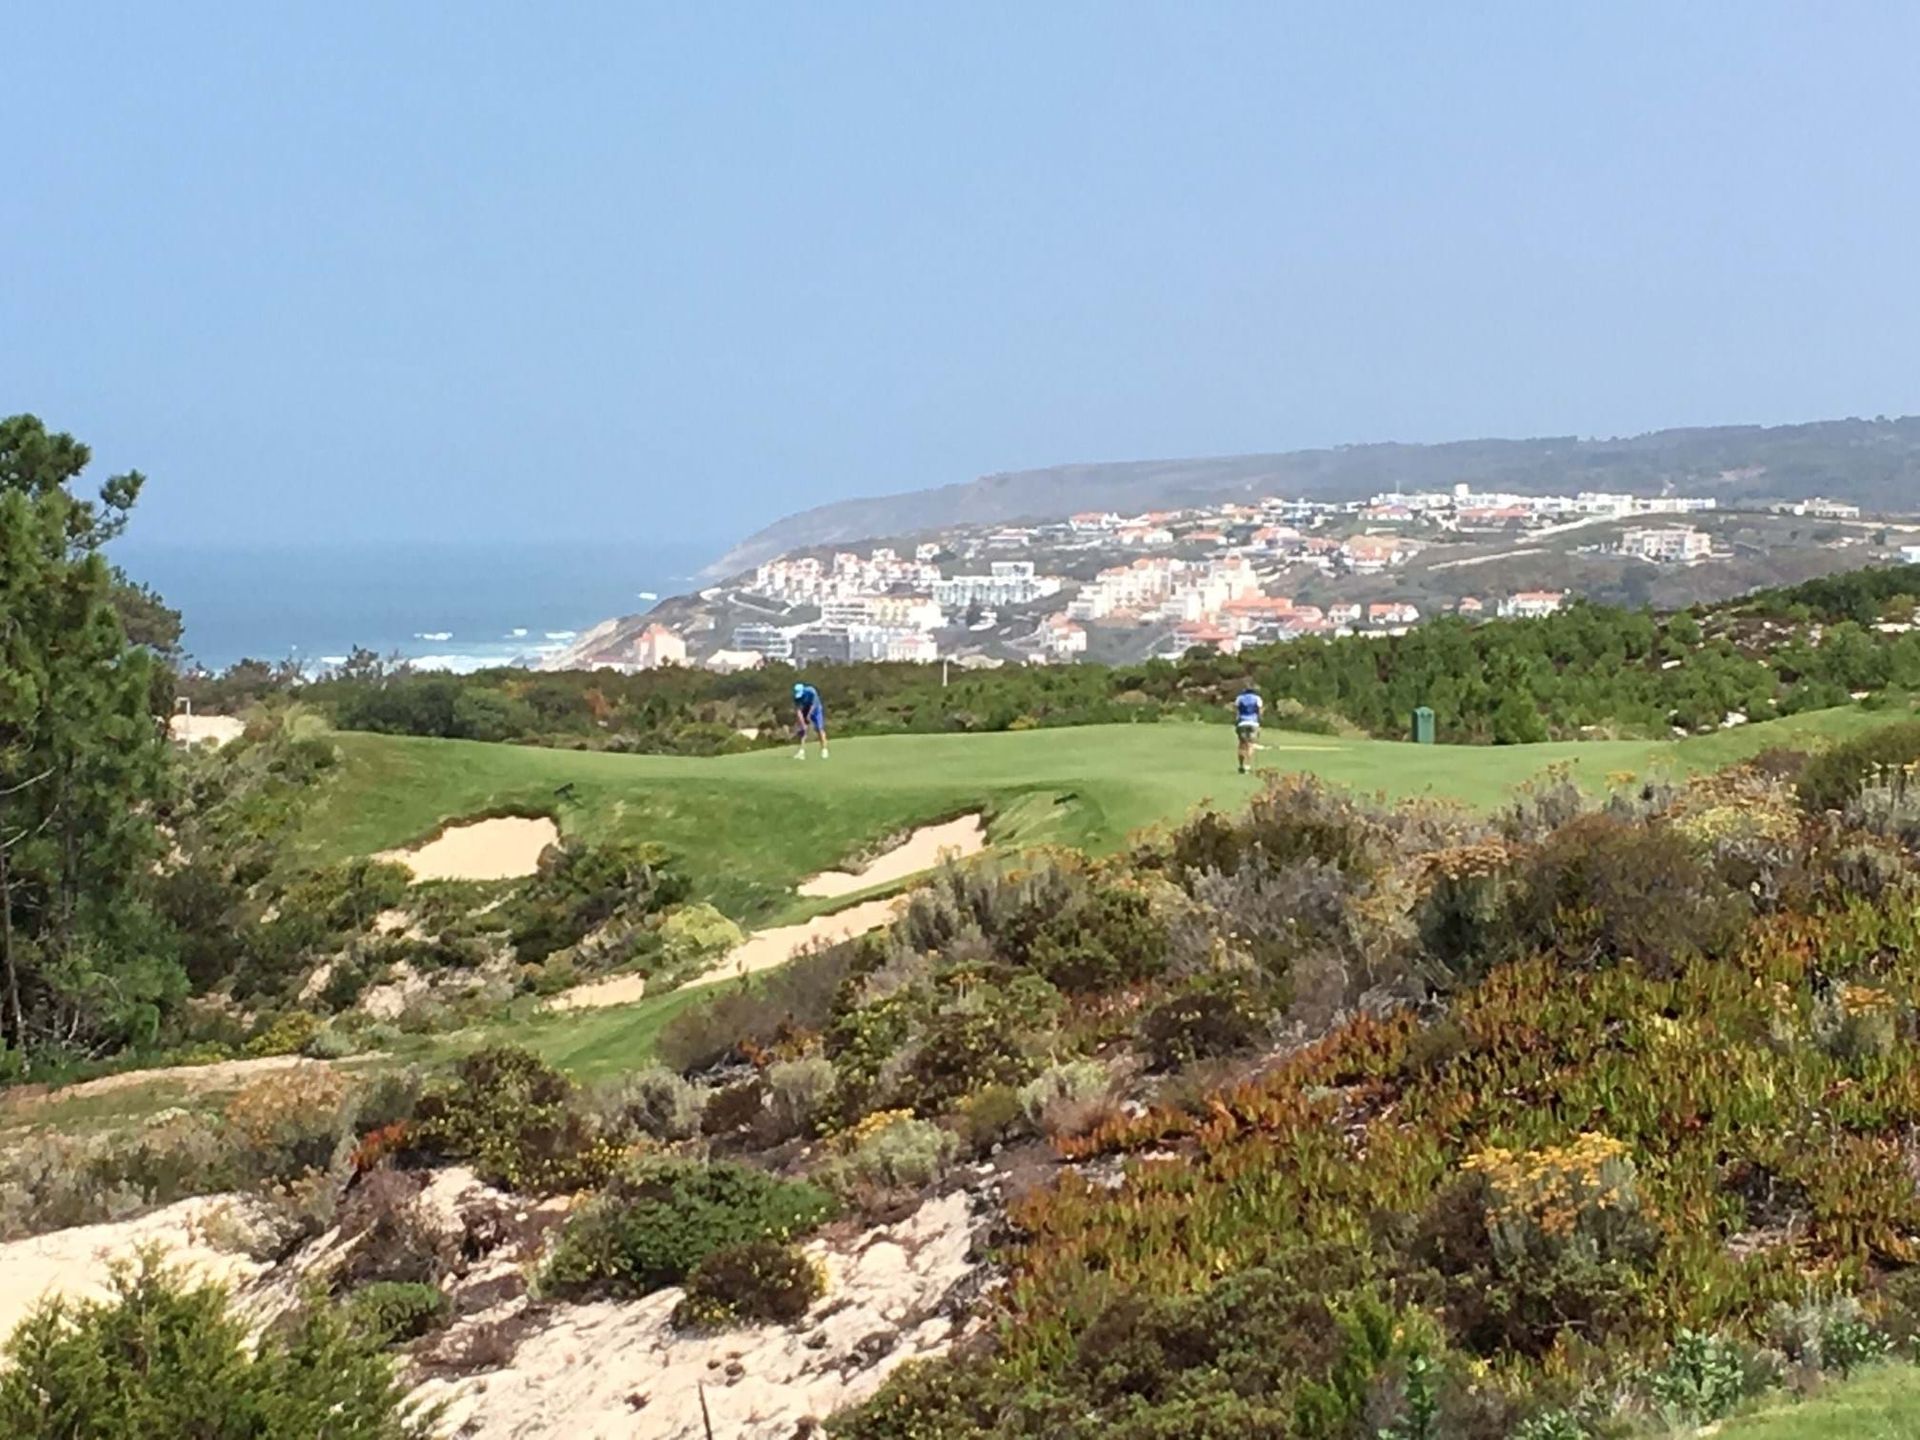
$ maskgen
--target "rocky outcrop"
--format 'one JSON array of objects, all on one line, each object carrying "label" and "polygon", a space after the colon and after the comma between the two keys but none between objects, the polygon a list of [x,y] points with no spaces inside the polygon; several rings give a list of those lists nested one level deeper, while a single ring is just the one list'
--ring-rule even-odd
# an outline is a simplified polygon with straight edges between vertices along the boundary
[{"label": "rocky outcrop", "polygon": [[760,1326],[710,1335],[681,1333],[669,1321],[682,1292],[672,1288],[634,1302],[542,1307],[521,1298],[469,1319],[447,1336],[442,1348],[460,1349],[463,1327],[491,1327],[495,1334],[518,1318],[524,1330],[502,1367],[484,1375],[423,1383],[415,1399],[446,1404],[445,1432],[469,1440],[704,1440],[703,1398],[713,1434],[733,1440],[785,1440],[808,1433],[832,1411],[869,1396],[892,1370],[909,1359],[937,1355],[977,1324],[971,1303],[983,1283],[976,1241],[990,1209],[982,1200],[957,1192],[927,1202],[905,1220],[838,1241],[821,1239],[806,1247],[828,1271],[827,1295],[795,1326]]}]

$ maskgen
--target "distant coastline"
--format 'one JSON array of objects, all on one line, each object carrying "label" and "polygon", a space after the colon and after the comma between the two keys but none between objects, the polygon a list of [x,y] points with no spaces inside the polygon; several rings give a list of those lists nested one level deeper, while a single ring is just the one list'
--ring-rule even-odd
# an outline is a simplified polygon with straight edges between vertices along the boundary
[{"label": "distant coastline", "polygon": [[277,661],[293,658],[315,667],[338,663],[356,646],[403,658],[418,667],[463,672],[500,665],[537,664],[609,613],[635,613],[683,587],[711,550],[705,547],[586,543],[510,545],[495,543],[377,541],[300,547],[126,542],[114,548],[113,557],[135,580],[149,584],[184,614],[184,647],[197,663],[217,671],[243,658]]}]

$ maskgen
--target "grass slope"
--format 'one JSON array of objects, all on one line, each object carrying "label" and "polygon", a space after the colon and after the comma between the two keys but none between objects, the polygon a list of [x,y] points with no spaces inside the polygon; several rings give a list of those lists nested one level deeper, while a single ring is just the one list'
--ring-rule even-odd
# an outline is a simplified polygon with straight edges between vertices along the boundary
[{"label": "grass slope", "polygon": [[1920,1367],[1893,1365],[1870,1371],[1824,1391],[1805,1401],[1782,1403],[1727,1422],[1716,1433],[1725,1440],[1920,1440]]},{"label": "grass slope", "polygon": [[[299,849],[311,861],[331,861],[419,841],[452,820],[505,811],[553,814],[569,834],[659,841],[677,854],[703,894],[748,921],[792,911],[793,884],[911,826],[983,808],[996,844],[1060,843],[1097,851],[1113,849],[1142,826],[1177,819],[1204,801],[1235,809],[1259,782],[1234,773],[1229,727],[1164,723],[969,735],[891,736],[837,741],[831,760],[797,762],[786,748],[713,759],[578,752],[507,745],[354,734],[338,737],[347,762],[304,828]],[[1842,709],[1682,743],[1643,741],[1567,742],[1521,747],[1425,747],[1364,739],[1269,732],[1262,769],[1313,771],[1338,784],[1395,798],[1430,795],[1488,808],[1551,767],[1566,766],[1583,784],[1601,785],[1609,774],[1662,767],[1712,768],[1771,744],[1847,732],[1875,722],[1872,712]]]}]

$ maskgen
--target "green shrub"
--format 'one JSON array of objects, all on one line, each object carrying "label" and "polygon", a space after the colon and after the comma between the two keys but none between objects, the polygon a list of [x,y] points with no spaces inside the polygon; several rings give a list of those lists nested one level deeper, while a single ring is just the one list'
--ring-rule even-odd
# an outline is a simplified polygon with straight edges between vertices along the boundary
[{"label": "green shrub", "polygon": [[1510,945],[1514,953],[1548,951],[1564,964],[1585,967],[1633,959],[1659,973],[1671,973],[1684,959],[1725,954],[1740,938],[1751,909],[1711,869],[1687,839],[1672,827],[1595,814],[1580,817],[1554,833],[1516,866],[1515,889],[1505,909],[1506,935],[1489,942]]},{"label": "green shrub", "polygon": [[1816,754],[1801,770],[1795,787],[1802,806],[1814,813],[1843,809],[1875,775],[1902,772],[1920,761],[1920,720],[1879,727]]},{"label": "green shrub", "polygon": [[532,1053],[514,1046],[494,1046],[465,1057],[456,1068],[453,1085],[423,1096],[417,1107],[412,1136],[413,1146],[429,1154],[468,1161],[488,1184],[535,1194],[558,1193],[595,1184],[609,1174],[619,1158],[617,1149],[603,1138],[579,1101],[573,1082]]},{"label": "green shrub", "polygon": [[991,1152],[994,1146],[1007,1144],[1026,1133],[1026,1119],[1018,1087],[1004,1084],[992,1084],[977,1090],[961,1101],[955,1113],[955,1120],[962,1143],[973,1155],[982,1156]]},{"label": "green shrub", "polygon": [[325,1022],[318,1015],[302,1010],[292,1010],[277,1016],[267,1028],[248,1042],[245,1048],[247,1055],[255,1058],[281,1056],[303,1053],[306,1047],[323,1028]]},{"label": "green shrub", "polygon": [[1891,1347],[1889,1339],[1872,1325],[1858,1299],[1844,1295],[1825,1300],[1810,1297],[1799,1303],[1777,1302],[1768,1315],[1767,1340],[1793,1363],[1842,1376],[1859,1367],[1885,1358]]},{"label": "green shrub", "polygon": [[847,1137],[848,1151],[829,1171],[841,1188],[868,1186],[890,1189],[925,1187],[942,1176],[958,1151],[958,1137],[940,1126],[904,1112],[882,1112],[869,1117]]},{"label": "green shrub", "polygon": [[707,1093],[678,1074],[660,1065],[620,1077],[602,1087],[595,1096],[596,1109],[615,1133],[637,1134],[668,1142],[687,1140],[699,1134]]},{"label": "green shrub", "polygon": [[756,1240],[789,1241],[825,1220],[835,1208],[829,1195],[809,1183],[789,1181],[731,1162],[698,1163],[654,1157],[616,1176],[596,1199],[570,1217],[558,1238],[543,1281],[551,1294],[570,1297],[588,1295],[637,1296],[684,1280],[702,1260],[722,1249]]},{"label": "green shrub", "polygon": [[246,1323],[230,1313],[225,1292],[214,1286],[192,1287],[149,1254],[136,1265],[116,1268],[107,1300],[44,1303],[7,1339],[0,1375],[0,1433],[21,1440],[67,1440],[111,1436],[115,1440],[274,1440],[324,1436],[331,1440],[427,1440],[436,1416],[409,1413],[389,1362],[326,1306],[308,1310],[251,1346]]},{"label": "green shrub", "polygon": [[402,1344],[445,1326],[451,1318],[452,1304],[448,1296],[435,1285],[415,1282],[377,1281],[354,1292],[346,1303],[346,1317],[353,1330],[381,1348]]},{"label": "green shrub", "polygon": [[666,853],[657,846],[625,844],[589,844],[573,836],[542,855],[537,873],[526,882],[504,908],[512,945],[522,963],[536,963],[583,940],[588,934],[617,917],[635,922],[683,899],[689,887],[685,878],[668,868]]},{"label": "green shrub", "polygon": [[1676,1419],[1699,1426],[1728,1415],[1747,1393],[1747,1370],[1740,1349],[1724,1337],[1681,1331],[1663,1365],[1648,1376],[1648,1392],[1655,1402]]},{"label": "green shrub", "polygon": [[821,1031],[830,1021],[837,996],[864,945],[856,940],[803,954],[774,970],[752,977],[743,985],[680,1011],[663,1029],[654,1049],[665,1064],[684,1073],[716,1064],[743,1047],[770,1051],[787,1034]]},{"label": "green shrub", "polygon": [[243,1087],[227,1105],[225,1120],[243,1178],[253,1183],[271,1186],[290,1183],[308,1174],[329,1171],[341,1157],[352,1137],[350,1091],[347,1081],[329,1067],[318,1063],[304,1063],[260,1076]]},{"label": "green shrub", "polygon": [[410,1121],[415,1117],[426,1084],[423,1072],[417,1067],[381,1070],[354,1098],[355,1131],[362,1134]]},{"label": "green shrub", "polygon": [[826,1110],[835,1085],[836,1073],[831,1062],[821,1056],[813,1055],[789,1061],[776,1062],[765,1070],[768,1117],[775,1141],[810,1133]]},{"label": "green shrub", "polygon": [[674,1312],[673,1322],[684,1329],[713,1329],[744,1323],[792,1323],[801,1319],[826,1289],[822,1270],[794,1245],[766,1239],[731,1246],[708,1255],[691,1270],[686,1283],[686,1296]]},{"label": "green shrub", "polygon": [[1084,902],[1042,922],[1029,947],[1030,964],[1051,983],[1069,994],[1105,991],[1147,980],[1163,969],[1169,947],[1166,927],[1143,892],[1114,885],[1095,890]]},{"label": "green shrub", "polygon": [[358,1048],[351,1036],[331,1025],[324,1025],[312,1034],[301,1047],[300,1053],[306,1057],[318,1060],[338,1060],[354,1054]]},{"label": "green shrub", "polygon": [[1170,1070],[1248,1050],[1266,1034],[1265,1009],[1258,990],[1249,979],[1229,975],[1209,979],[1172,996],[1149,1011],[1140,1023],[1139,1040],[1148,1060],[1155,1069]]},{"label": "green shrub", "polygon": [[1113,1076],[1099,1061],[1082,1059],[1053,1064],[1018,1091],[1020,1105],[1029,1125],[1048,1136],[1079,1134],[1091,1127],[1090,1121],[1112,1107]]},{"label": "green shrub", "polygon": [[124,1186],[136,1192],[147,1205],[162,1205],[190,1196],[217,1192],[238,1182],[232,1145],[219,1126],[206,1116],[175,1107],[148,1118],[128,1135],[113,1142],[93,1168],[93,1174],[113,1186]]},{"label": "green shrub", "polygon": [[745,937],[739,926],[711,904],[699,902],[679,906],[666,913],[660,921],[659,936],[662,946],[661,966],[663,971],[685,973],[697,970],[742,943]]}]

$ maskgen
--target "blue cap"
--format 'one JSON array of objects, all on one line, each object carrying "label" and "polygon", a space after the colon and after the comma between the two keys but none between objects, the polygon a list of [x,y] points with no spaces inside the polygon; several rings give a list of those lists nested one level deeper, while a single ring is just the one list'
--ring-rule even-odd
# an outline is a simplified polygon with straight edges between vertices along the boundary
[{"label": "blue cap", "polygon": [[793,696],[797,699],[803,695],[805,687],[803,683],[797,682],[793,685]]}]

